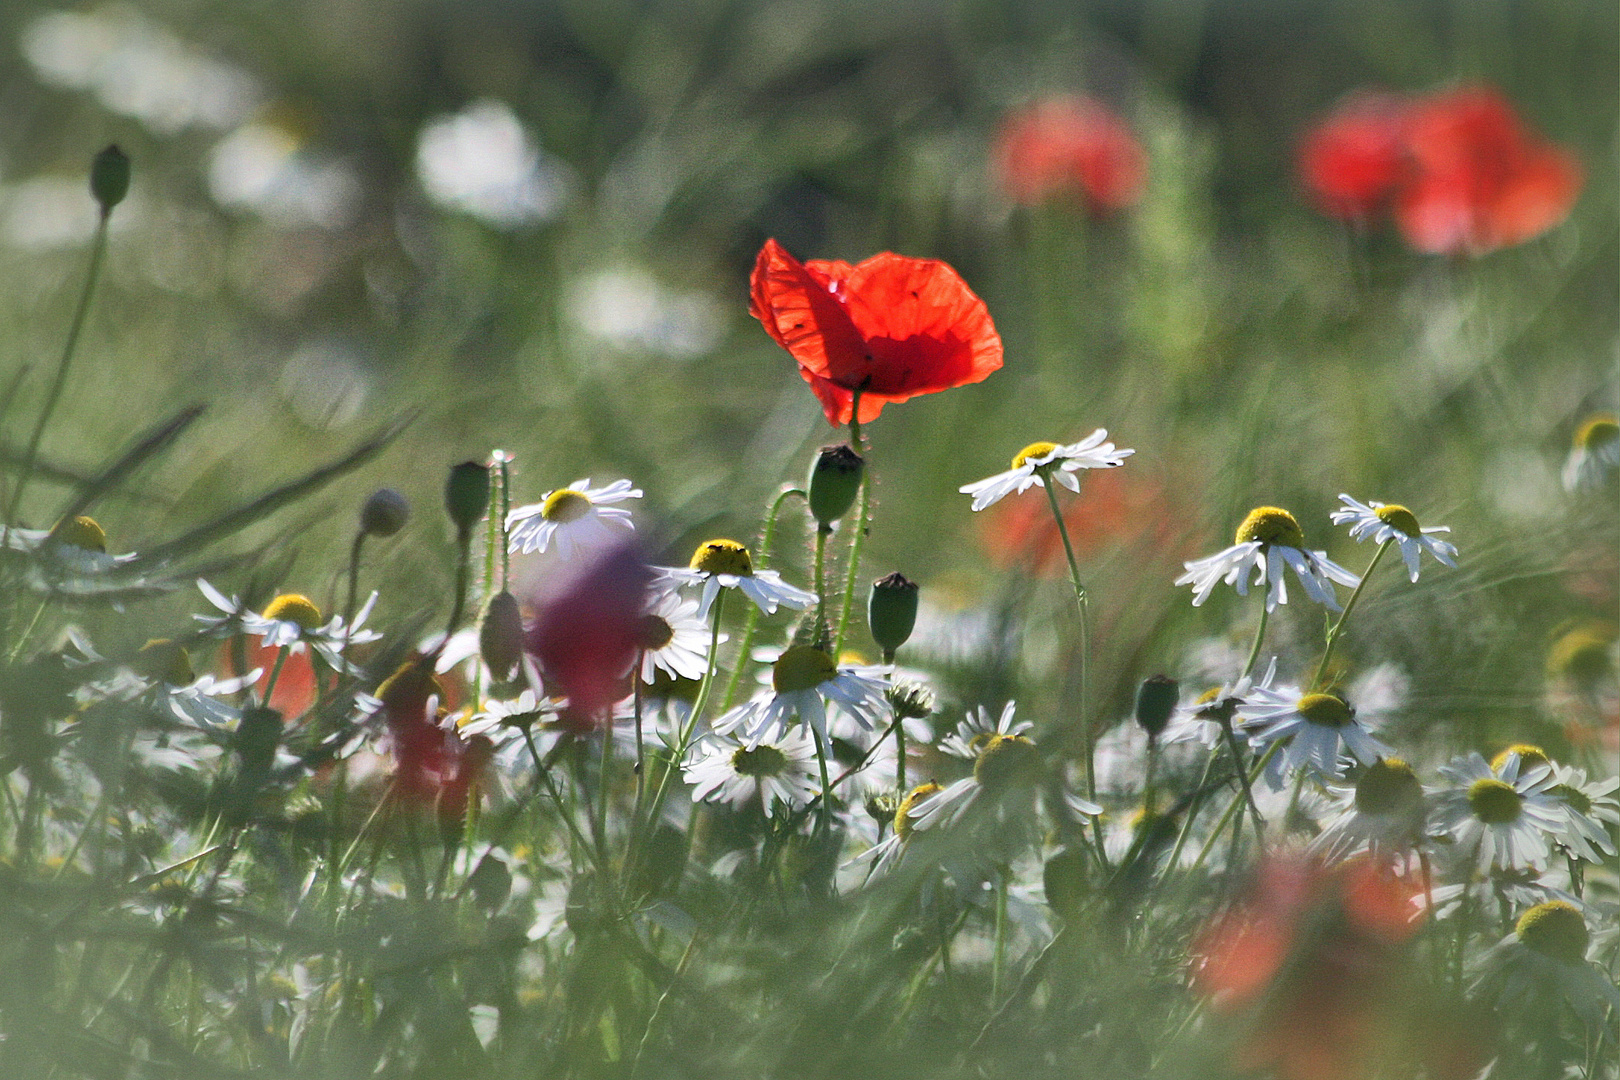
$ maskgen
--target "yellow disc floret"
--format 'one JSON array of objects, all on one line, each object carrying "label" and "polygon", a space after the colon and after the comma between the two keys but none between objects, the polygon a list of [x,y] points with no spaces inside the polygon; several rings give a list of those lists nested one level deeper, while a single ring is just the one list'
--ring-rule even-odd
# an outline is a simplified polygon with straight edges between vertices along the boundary
[{"label": "yellow disc floret", "polygon": [[1251,510],[1236,532],[1236,543],[1259,542],[1268,546],[1272,544],[1303,549],[1305,541],[1302,530],[1294,516],[1286,510],[1278,507],[1264,506]]},{"label": "yellow disc floret", "polygon": [[1299,714],[1307,721],[1315,725],[1337,728],[1344,726],[1352,721],[1354,714],[1345,701],[1331,694],[1308,694],[1301,698],[1296,708]]},{"label": "yellow disc floret", "polygon": [[993,735],[980,753],[974,767],[974,777],[982,785],[989,789],[1030,777],[1039,760],[1035,743],[1022,735]]},{"label": "yellow disc floret", "polygon": [[832,656],[825,651],[808,645],[798,645],[787,648],[773,665],[772,680],[775,691],[781,693],[809,690],[837,676],[837,668]]},{"label": "yellow disc floret", "polygon": [[584,493],[571,489],[560,489],[547,496],[542,504],[541,515],[545,520],[560,523],[566,523],[575,521],[586,515],[592,507],[591,501]]},{"label": "yellow disc floret", "polygon": [[170,639],[162,638],[148,640],[140,649],[135,666],[141,673],[175,686],[185,686],[195,681],[197,677],[191,665],[188,650]]},{"label": "yellow disc floret", "polygon": [[1409,537],[1421,537],[1421,528],[1414,514],[1407,508],[1400,505],[1392,504],[1376,508],[1375,514],[1379,520]]},{"label": "yellow disc floret", "polygon": [[699,545],[690,562],[690,568],[709,574],[726,574],[742,577],[754,576],[750,552],[746,546],[734,540],[726,539],[713,539]]},{"label": "yellow disc floret", "polygon": [[1518,753],[1521,774],[1531,769],[1552,765],[1551,760],[1542,748],[1529,744],[1513,744],[1497,754],[1491,761],[1491,770],[1500,772],[1510,755]]},{"label": "yellow disc floret", "polygon": [[305,631],[313,631],[321,625],[321,612],[315,603],[302,594],[283,594],[278,596],[267,606],[262,614],[265,619],[296,623]]},{"label": "yellow disc floret", "polygon": [[895,811],[893,825],[896,835],[903,841],[908,840],[914,829],[914,825],[910,816],[912,810],[921,802],[942,789],[942,785],[930,781],[915,787],[908,792]]},{"label": "yellow disc floret", "polygon": [[1365,769],[1357,780],[1354,797],[1355,808],[1362,813],[1383,816],[1405,815],[1411,813],[1421,806],[1423,798],[1422,786],[1410,765],[1400,758],[1387,758],[1376,761]]},{"label": "yellow disc floret", "polygon": [[1615,416],[1608,414],[1597,414],[1585,420],[1578,429],[1573,440],[1574,446],[1590,451],[1596,450],[1609,444],[1620,442],[1620,423]]},{"label": "yellow disc floret", "polygon": [[51,537],[61,543],[99,553],[106,553],[107,538],[103,529],[94,519],[83,515],[60,521],[51,531]]},{"label": "yellow disc floret", "polygon": [[646,651],[655,651],[666,646],[673,640],[674,632],[669,622],[657,614],[647,614],[642,616],[638,624],[638,646]]},{"label": "yellow disc floret", "polygon": [[762,744],[751,748],[746,746],[740,747],[732,754],[731,761],[732,767],[739,775],[757,778],[773,777],[781,774],[787,766],[787,756],[777,747]]},{"label": "yellow disc floret", "polygon": [[1518,919],[1515,929],[1517,937],[1529,948],[1564,963],[1573,964],[1583,963],[1590,936],[1584,918],[1577,908],[1567,902],[1555,900],[1533,906]]},{"label": "yellow disc floret", "polygon": [[1059,444],[1047,441],[1038,441],[1030,444],[1014,455],[1011,461],[1011,467],[1015,469],[1023,467],[1033,459],[1046,457],[1059,448]]},{"label": "yellow disc floret", "polygon": [[1468,789],[1466,797],[1473,815],[1486,824],[1507,824],[1515,821],[1520,817],[1523,798],[1512,785],[1494,778],[1483,778],[1473,782]]},{"label": "yellow disc floret", "polygon": [[1554,642],[1547,655],[1546,670],[1550,676],[1567,676],[1581,682],[1591,682],[1609,673],[1612,667],[1610,651],[1617,634],[1616,624],[1609,620],[1593,619],[1582,622],[1562,635]]}]

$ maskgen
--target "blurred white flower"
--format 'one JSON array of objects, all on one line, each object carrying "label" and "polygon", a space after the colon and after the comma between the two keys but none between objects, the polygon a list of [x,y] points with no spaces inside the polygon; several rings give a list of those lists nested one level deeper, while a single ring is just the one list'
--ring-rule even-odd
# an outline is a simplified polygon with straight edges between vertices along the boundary
[{"label": "blurred white flower", "polygon": [[473,103],[460,113],[436,118],[425,125],[419,135],[416,162],[417,175],[430,199],[444,208],[466,213],[501,228],[513,228],[545,221],[555,216],[567,198],[569,182],[563,165],[543,154],[507,104],[488,99]]}]

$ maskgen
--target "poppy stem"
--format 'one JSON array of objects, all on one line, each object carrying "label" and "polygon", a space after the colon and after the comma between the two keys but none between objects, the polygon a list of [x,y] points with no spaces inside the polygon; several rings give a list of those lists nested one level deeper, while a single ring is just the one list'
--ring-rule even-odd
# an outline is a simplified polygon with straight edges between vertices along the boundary
[{"label": "poppy stem", "polygon": [[843,599],[833,653],[835,658],[841,653],[852,611],[854,594],[863,542],[869,527],[870,513],[870,491],[872,472],[868,458],[868,464],[861,484],[858,516],[851,544]]},{"label": "poppy stem", "polygon": [[1374,570],[1395,540],[1393,536],[1381,544],[1346,603],[1344,610],[1328,633],[1322,658],[1311,681],[1310,687],[1318,692],[1322,689],[1322,679],[1328,668],[1329,662],[1342,631]]},{"label": "poppy stem", "polygon": [[1082,740],[1087,799],[1094,802],[1096,793],[1093,743],[1088,714],[1090,633],[1087,591],[1081,581],[1077,561],[1067,527],[1058,503],[1049,471],[1041,471],[1040,476],[1066,554],[1079,617],[1080,646],[1079,661],[1080,678],[1078,724]]},{"label": "poppy stem", "polygon": [[815,536],[813,569],[814,585],[817,596],[817,614],[815,632],[818,642],[827,631],[825,585],[825,557],[827,541],[832,531],[830,525],[818,524]]}]

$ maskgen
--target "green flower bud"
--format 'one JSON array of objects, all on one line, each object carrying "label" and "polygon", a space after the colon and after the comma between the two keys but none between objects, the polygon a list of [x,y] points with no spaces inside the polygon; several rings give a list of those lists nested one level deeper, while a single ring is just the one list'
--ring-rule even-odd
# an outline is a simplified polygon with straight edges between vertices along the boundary
[{"label": "green flower bud", "polygon": [[811,468],[807,482],[809,510],[824,530],[829,528],[849,511],[858,493],[864,474],[864,459],[847,445],[840,444],[821,448]]},{"label": "green flower bud", "polygon": [[391,488],[380,488],[367,498],[360,511],[360,531],[367,535],[381,537],[390,536],[400,531],[409,519],[410,511],[409,503],[401,493]]},{"label": "green flower bud", "polygon": [[933,713],[936,705],[934,697],[927,687],[919,683],[906,680],[900,680],[893,683],[885,692],[885,697],[897,716],[903,719],[918,719],[925,718]]},{"label": "green flower bud", "polygon": [[868,615],[871,635],[884,651],[885,659],[892,659],[894,652],[909,639],[914,628],[918,607],[918,585],[896,572],[874,582],[869,600]]},{"label": "green flower bud", "polygon": [[485,854],[466,881],[476,904],[490,914],[502,907],[510,895],[512,886],[512,875],[505,862],[492,854]]},{"label": "green flower bud", "polygon": [[445,506],[463,541],[468,538],[489,507],[491,482],[488,466],[478,462],[466,461],[451,467],[445,489]]},{"label": "green flower bud", "polygon": [[504,590],[491,597],[480,624],[479,633],[480,654],[493,676],[502,683],[511,679],[522,657],[524,641],[524,630],[518,600],[509,592]]},{"label": "green flower bud", "polygon": [[1064,847],[1047,860],[1043,869],[1043,876],[1046,900],[1053,912],[1066,922],[1075,919],[1082,910],[1088,890],[1088,862],[1082,850]]},{"label": "green flower bud", "polygon": [[1179,696],[1179,683],[1174,679],[1162,674],[1156,674],[1144,680],[1138,690],[1135,707],[1135,719],[1139,726],[1150,735],[1156,737],[1163,732],[1177,704]]},{"label": "green flower bud", "polygon": [[94,156],[90,174],[90,191],[101,207],[103,215],[107,214],[126,197],[131,181],[131,160],[115,145],[110,145]]}]

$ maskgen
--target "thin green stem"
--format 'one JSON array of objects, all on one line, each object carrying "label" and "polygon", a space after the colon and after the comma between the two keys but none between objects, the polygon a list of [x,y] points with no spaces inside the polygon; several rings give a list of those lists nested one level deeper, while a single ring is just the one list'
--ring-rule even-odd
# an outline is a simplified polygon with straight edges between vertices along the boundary
[{"label": "thin green stem", "polygon": [[834,655],[841,653],[850,621],[863,544],[870,523],[870,491],[872,480],[872,470],[869,459],[861,484],[858,515],[849,551],[849,558],[838,626],[834,644]]},{"label": "thin green stem", "polygon": [[997,874],[994,932],[994,945],[991,986],[991,1005],[993,1010],[1000,1000],[1005,962],[1007,938],[1008,904],[1007,867],[1002,866]]},{"label": "thin green stem", "polygon": [[825,556],[827,541],[832,532],[831,525],[818,523],[814,543],[813,571],[814,585],[817,597],[816,631],[818,635],[824,633],[827,627],[825,587]]},{"label": "thin green stem", "polygon": [[[760,612],[754,605],[749,605],[743,628],[736,664],[728,682],[721,706],[721,712],[729,710],[735,702],[741,679],[750,656]],[[781,492],[773,501],[766,515],[759,552],[755,564],[758,569],[768,569],[778,515],[782,506],[789,497],[808,498],[804,489],[790,488]]]},{"label": "thin green stem", "polygon": [[827,754],[825,742],[820,732],[812,727],[812,731],[821,784],[822,795],[818,823],[818,830],[825,831],[829,826],[832,802],[831,797],[832,786],[827,765]]},{"label": "thin green stem", "polygon": [[273,664],[263,699],[263,705],[269,708],[273,694],[287,658],[290,652],[290,646],[282,646],[278,651],[277,656]]},{"label": "thin green stem", "polygon": [[1313,690],[1319,690],[1335,647],[1369,579],[1386,552],[1396,539],[1392,537],[1382,542],[1348,600],[1340,617],[1328,633],[1323,654],[1310,685]]},{"label": "thin green stem", "polygon": [[1078,727],[1081,734],[1087,798],[1094,802],[1096,791],[1093,742],[1088,712],[1090,635],[1087,591],[1081,580],[1077,561],[1070,536],[1056,497],[1055,488],[1049,471],[1042,471],[1040,475],[1052,514],[1062,541],[1069,568],[1079,617],[1080,643],[1079,661],[1080,679],[1078,714]]},{"label": "thin green stem", "polygon": [[715,680],[719,636],[726,591],[722,588],[716,596],[711,612],[712,622],[708,661],[703,679],[687,723],[683,726],[677,746],[661,777],[646,819],[650,828],[657,822],[667,795],[672,775],[678,770],[700,721]]},{"label": "thin green stem", "polygon": [[[1233,816],[1246,802],[1242,790],[1229,802],[1219,821],[1202,847],[1194,864],[1189,870],[1189,874],[1197,872],[1203,865],[1217,840],[1231,821]],[[1247,784],[1251,785],[1270,761],[1282,748],[1282,742],[1273,742],[1267,750],[1256,762],[1247,775]],[[1241,771],[1241,763],[1236,766]]]},{"label": "thin green stem", "polygon": [[1257,627],[1253,642],[1240,678],[1246,678],[1251,675],[1257,663],[1268,624],[1270,611],[1268,606],[1263,602]]}]

